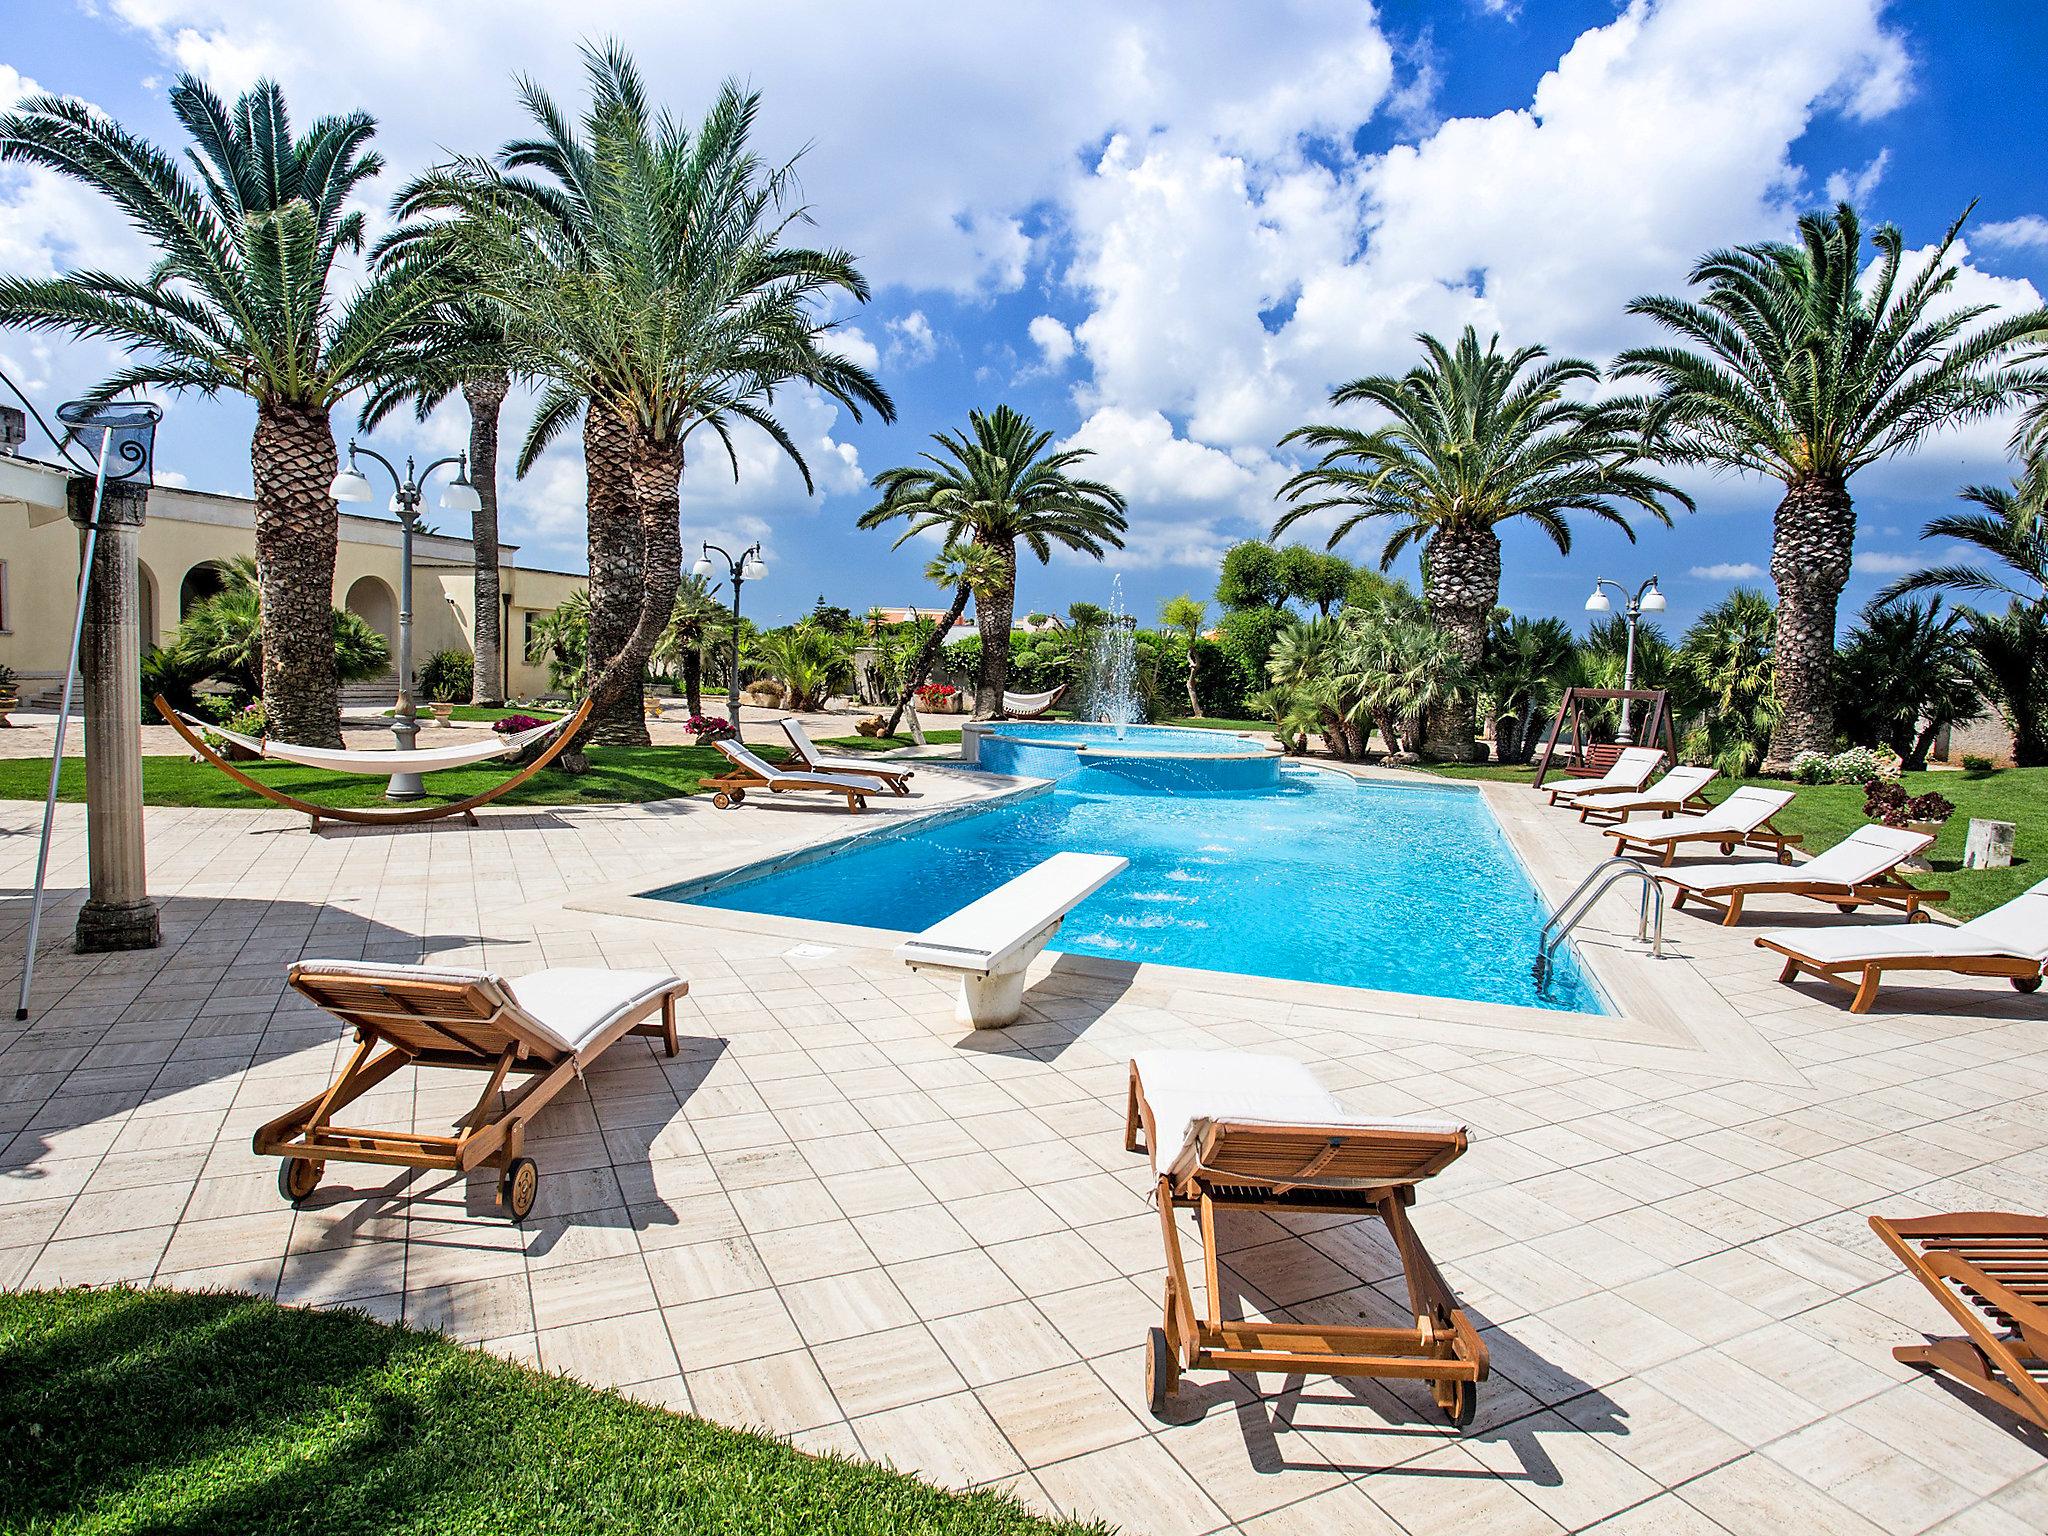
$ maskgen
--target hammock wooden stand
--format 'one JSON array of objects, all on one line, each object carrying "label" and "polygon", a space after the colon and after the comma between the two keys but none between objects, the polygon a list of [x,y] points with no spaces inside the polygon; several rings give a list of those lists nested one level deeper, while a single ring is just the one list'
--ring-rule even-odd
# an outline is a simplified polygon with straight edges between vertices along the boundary
[{"label": "hammock wooden stand", "polygon": [[[534,760],[502,782],[481,793],[440,805],[379,809],[322,806],[295,797],[246,774],[213,749],[180,716],[161,693],[152,700],[157,711],[197,756],[262,798],[310,818],[309,830],[318,833],[322,820],[368,825],[400,825],[460,816],[471,826],[478,825],[474,811],[502,797],[550,765],[572,743],[591,709],[591,700],[586,699]],[[366,775],[380,774],[391,770],[366,770]]]},{"label": "hammock wooden stand", "polygon": [[1635,744],[1654,747],[1661,740],[1668,767],[1679,761],[1667,690],[1573,687],[1566,689],[1543,747],[1532,786],[1540,789],[1560,747],[1568,717],[1570,724],[1570,742],[1558,766],[1572,770],[1605,773],[1623,749],[1612,743],[1592,743],[1584,718],[1586,704],[1595,701],[1648,701],[1650,705]]}]

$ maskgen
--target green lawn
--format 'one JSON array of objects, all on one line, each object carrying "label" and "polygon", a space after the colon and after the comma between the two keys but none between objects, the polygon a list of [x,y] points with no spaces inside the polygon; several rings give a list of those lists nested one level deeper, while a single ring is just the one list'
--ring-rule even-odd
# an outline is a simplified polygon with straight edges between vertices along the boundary
[{"label": "green lawn", "polygon": [[[1926,772],[1905,774],[1904,783],[1910,795],[1937,791],[1956,805],[1956,811],[1943,828],[1932,852],[1934,874],[1909,877],[1916,885],[1950,890],[1953,898],[1939,908],[1950,916],[1967,919],[2004,902],[2043,878],[2043,867],[2030,862],[2040,838],[2048,835],[2048,768],[1973,772]],[[1796,789],[1796,798],[1776,822],[1787,830],[1802,835],[1809,850],[1826,848],[1868,822],[1862,813],[1863,789],[1854,785],[1799,786],[1785,780],[1754,778],[1735,782],[1719,779],[1708,789],[1709,798],[1718,801],[1741,783]],[[1960,865],[1968,824],[1972,817],[2014,822],[2019,829],[2016,864],[2002,870],[1966,871]],[[1452,778],[1529,783],[1534,777],[1530,766],[1470,765],[1426,765],[1424,770]]]},{"label": "green lawn", "polygon": [[[646,802],[696,794],[704,778],[720,771],[726,760],[712,747],[661,745],[643,748],[591,747],[589,773],[574,776],[550,767],[496,802],[514,807]],[[184,756],[143,757],[144,803],[155,806],[257,808],[270,804],[208,765]],[[236,765],[258,780],[310,802],[341,807],[384,806],[384,780],[282,763],[259,762]],[[511,770],[496,760],[428,774],[423,781],[428,793],[418,804],[445,802],[480,793],[505,779]],[[0,800],[40,800],[47,790],[47,759],[0,759]],[[828,750],[877,751],[911,744],[909,737],[869,738],[854,736],[819,743]],[[67,757],[60,779],[60,800],[84,800],[83,760]],[[927,740],[937,744],[958,743],[958,731],[930,733]],[[787,760],[789,753],[768,745],[758,750],[771,761]]]},{"label": "green lawn", "polygon": [[1217,730],[1233,732],[1273,732],[1273,723],[1269,720],[1254,720],[1208,717],[1192,718],[1163,719],[1160,723],[1180,727]]},{"label": "green lawn", "polygon": [[[523,715],[542,721],[558,718],[567,711],[557,707],[533,707],[529,708],[457,704],[452,707],[451,719],[458,722],[489,723],[514,715]],[[431,712],[429,703],[422,701],[417,707],[419,718],[424,722],[429,720]],[[385,710],[384,715],[389,717],[395,714],[395,710]],[[434,729],[430,724],[425,729]]]},{"label": "green lawn", "polygon": [[951,1495],[894,1472],[842,1459],[811,1457],[774,1440],[644,1406],[506,1362],[434,1335],[379,1323],[360,1313],[292,1310],[244,1297],[114,1288],[0,1295],[0,1530],[25,1533],[188,1533],[311,1536],[521,1536],[525,1533],[965,1533],[970,1536],[1105,1532],[1106,1526],[1039,1520],[1003,1494]]}]

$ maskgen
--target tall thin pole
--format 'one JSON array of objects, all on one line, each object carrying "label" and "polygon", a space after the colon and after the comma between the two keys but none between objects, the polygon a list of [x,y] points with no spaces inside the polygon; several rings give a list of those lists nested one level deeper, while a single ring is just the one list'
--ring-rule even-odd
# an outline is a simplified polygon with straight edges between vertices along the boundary
[{"label": "tall thin pole", "polygon": [[737,738],[740,732],[740,683],[739,678],[741,589],[744,579],[739,575],[740,565],[734,564],[730,571],[733,587],[732,612],[733,616],[731,669],[729,679],[729,721]]},{"label": "tall thin pole", "polygon": [[40,925],[67,726],[72,706],[92,571],[96,554],[112,429],[103,426],[97,466],[91,518],[87,526],[79,579],[77,603],[45,802],[27,932],[26,951],[16,1014],[17,1022],[27,1018]]}]

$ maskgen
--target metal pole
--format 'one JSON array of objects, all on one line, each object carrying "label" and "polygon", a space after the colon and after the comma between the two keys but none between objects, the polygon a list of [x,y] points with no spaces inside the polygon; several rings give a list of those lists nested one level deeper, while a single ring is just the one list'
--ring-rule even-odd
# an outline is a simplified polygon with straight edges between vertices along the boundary
[{"label": "metal pole", "polygon": [[[417,728],[416,706],[413,695],[412,643],[413,599],[413,542],[418,496],[412,477],[412,465],[409,459],[407,481],[398,496],[402,536],[398,663],[398,692],[392,729],[397,749],[410,751],[416,746]],[[417,772],[393,773],[386,791],[387,800],[409,800],[421,797],[424,788]]]},{"label": "metal pole", "polygon": [[[1632,688],[1633,658],[1640,609],[1639,596],[1630,598],[1626,610],[1627,633],[1623,686],[1624,692]],[[1621,702],[1621,718],[1616,740],[1618,745],[1626,747],[1633,743],[1632,715],[1632,700],[1624,698]]]},{"label": "metal pole", "polygon": [[66,732],[77,679],[78,661],[101,518],[112,429],[103,426],[95,483],[93,507],[83,552],[76,609],[45,802],[27,932],[26,951],[16,1014],[17,1022],[27,1018],[54,823]]},{"label": "metal pole", "polygon": [[732,563],[729,567],[733,583],[732,613],[733,617],[731,670],[729,680],[729,720],[737,739],[740,731],[740,684],[739,677],[741,588],[744,581],[739,574],[740,563]]}]

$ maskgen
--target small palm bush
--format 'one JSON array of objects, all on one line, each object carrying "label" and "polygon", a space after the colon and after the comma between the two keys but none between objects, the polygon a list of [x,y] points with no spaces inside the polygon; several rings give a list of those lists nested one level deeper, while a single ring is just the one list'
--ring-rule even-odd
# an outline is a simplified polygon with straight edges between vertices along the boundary
[{"label": "small palm bush", "polygon": [[418,688],[424,699],[440,702],[464,702],[471,696],[474,680],[474,657],[470,651],[460,648],[447,648],[434,653],[418,668]]}]

